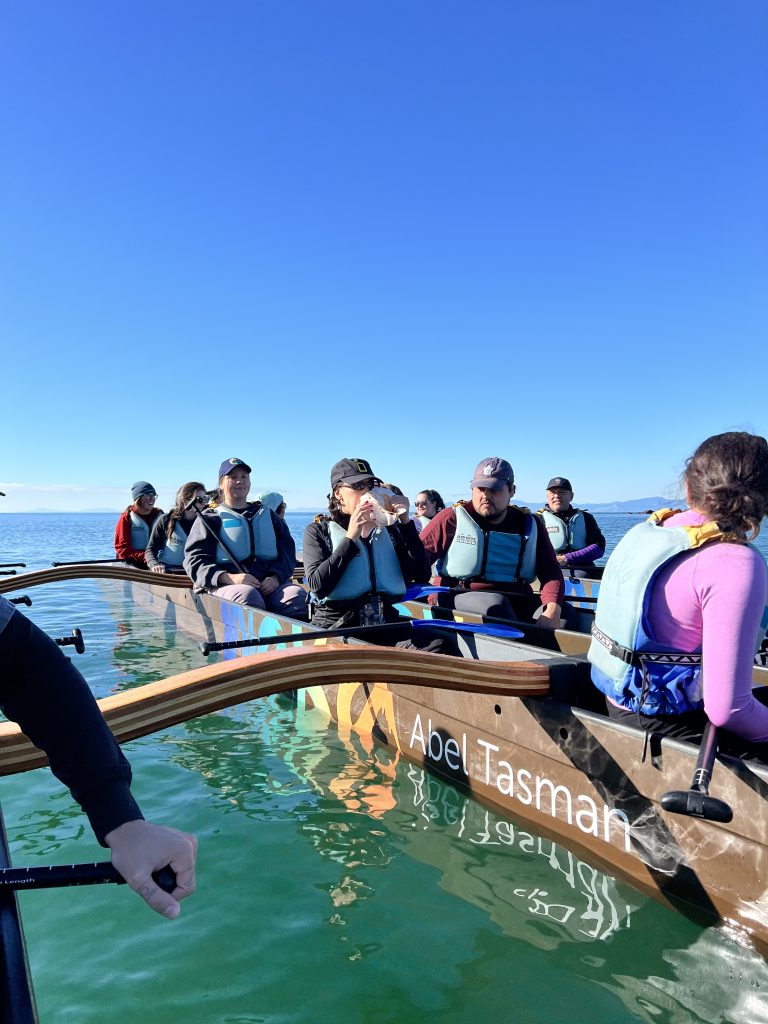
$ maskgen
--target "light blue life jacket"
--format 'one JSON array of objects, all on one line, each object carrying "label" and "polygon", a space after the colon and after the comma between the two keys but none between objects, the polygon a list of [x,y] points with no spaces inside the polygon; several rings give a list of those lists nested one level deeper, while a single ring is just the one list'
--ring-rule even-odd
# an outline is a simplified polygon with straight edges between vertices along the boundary
[{"label": "light blue life jacket", "polygon": [[[320,600],[320,604],[353,600],[366,594],[375,593],[397,601],[405,595],[406,587],[399,561],[388,530],[383,528],[376,528],[366,542],[359,538],[355,542],[359,553],[349,564],[342,577],[329,595]],[[337,549],[346,536],[346,530],[332,519],[328,524],[328,528],[333,550]]]},{"label": "light blue life jacket", "polygon": [[[253,516],[246,517],[239,512],[224,505],[219,505],[214,509],[221,521],[221,537],[234,558],[242,564],[252,559],[271,560],[277,557],[277,540],[270,510],[265,506],[260,506]],[[219,544],[217,550],[217,562],[231,562],[231,555]]]},{"label": "light blue life jacket", "polygon": [[520,509],[525,515],[523,534],[509,533],[491,529],[483,529],[469,514],[461,503],[454,506],[456,518],[456,533],[444,557],[437,562],[437,575],[461,580],[476,579],[492,582],[509,583],[520,581],[530,582],[536,578],[536,553],[538,528],[536,518],[528,509]]},{"label": "light blue life jacket", "polygon": [[152,525],[148,525],[131,507],[129,514],[131,523],[131,547],[136,550],[145,551],[149,542]]},{"label": "light blue life jacket", "polygon": [[555,551],[559,553],[578,551],[587,546],[587,530],[585,517],[583,511],[579,509],[574,510],[575,514],[567,521],[554,513],[547,507],[540,509],[539,514],[543,517],[549,538]]},{"label": "light blue life jacket", "polygon": [[177,520],[174,524],[174,527],[170,537],[166,537],[165,544],[158,554],[158,560],[167,566],[177,567],[182,565],[187,537]]},{"label": "light blue life jacket", "polygon": [[413,518],[420,523],[422,529],[428,525],[432,521],[428,517],[422,515],[416,516]]},{"label": "light blue life jacket", "polygon": [[710,522],[700,526],[663,527],[663,522],[678,510],[666,509],[655,513],[645,522],[634,527],[621,540],[609,559],[601,582],[588,657],[592,665],[592,679],[598,689],[619,706],[649,715],[681,713],[703,707],[700,652],[675,652],[657,642],[651,634],[647,615],[653,584],[661,570],[672,560],[686,552],[723,537],[718,523]]}]

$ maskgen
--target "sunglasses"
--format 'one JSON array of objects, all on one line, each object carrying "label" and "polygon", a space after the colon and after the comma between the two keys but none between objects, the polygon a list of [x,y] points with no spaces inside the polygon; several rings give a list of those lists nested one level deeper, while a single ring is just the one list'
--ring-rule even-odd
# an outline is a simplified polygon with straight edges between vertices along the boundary
[{"label": "sunglasses", "polygon": [[430,502],[428,501],[415,501],[413,506],[417,508],[422,507],[427,507]]},{"label": "sunglasses", "polygon": [[364,480],[353,483],[348,483],[342,482],[338,485],[358,491],[362,491],[371,489],[373,485],[372,478],[367,480]]}]

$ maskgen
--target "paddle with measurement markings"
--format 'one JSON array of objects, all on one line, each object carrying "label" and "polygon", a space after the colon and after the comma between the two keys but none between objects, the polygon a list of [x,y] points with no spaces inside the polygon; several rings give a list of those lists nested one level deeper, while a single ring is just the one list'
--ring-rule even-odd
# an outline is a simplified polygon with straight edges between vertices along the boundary
[{"label": "paddle with measurement markings", "polygon": [[272,636],[222,642],[202,642],[198,645],[204,656],[216,651],[242,649],[253,647],[295,642],[306,642],[335,637],[364,637],[374,632],[440,629],[512,639],[520,639],[524,634],[520,630],[510,626],[454,622],[449,620],[409,619],[401,622],[370,625],[301,633],[291,633]]},{"label": "paddle with measurement markings", "polygon": [[[115,868],[111,862],[101,862],[43,867],[21,867],[0,869],[0,889],[26,890],[101,884],[105,883],[126,884],[126,880]],[[153,873],[152,877],[158,886],[166,892],[172,893],[177,885],[176,874],[169,865]]]}]

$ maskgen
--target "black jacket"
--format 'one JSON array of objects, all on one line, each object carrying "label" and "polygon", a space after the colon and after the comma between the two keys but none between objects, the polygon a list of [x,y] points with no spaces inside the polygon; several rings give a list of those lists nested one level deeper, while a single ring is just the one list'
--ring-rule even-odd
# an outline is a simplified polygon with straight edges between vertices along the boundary
[{"label": "black jacket", "polygon": [[[217,543],[203,524],[198,516],[192,526],[185,549],[184,569],[192,579],[196,590],[210,589],[218,586],[218,578],[223,573],[235,573],[239,571],[231,561],[217,561]],[[291,579],[296,560],[295,544],[285,521],[269,510],[277,544],[277,556],[273,559],[250,558],[242,567],[260,581],[273,574],[282,586]],[[201,513],[216,536],[221,536],[221,520],[214,509],[207,509]],[[247,503],[246,510],[236,510],[248,520],[253,518],[262,506],[259,502]]]},{"label": "black jacket", "polygon": [[[352,560],[360,555],[357,545],[346,537],[334,552],[326,517],[319,517],[305,528],[303,546],[303,559],[309,588],[316,597],[322,599],[331,593],[338,584]],[[431,571],[429,562],[413,521],[387,528],[406,583],[428,583]],[[333,625],[341,618],[346,625],[357,621],[357,613],[366,602],[367,594],[354,600],[316,605],[312,618],[313,625],[323,628]],[[400,616],[391,606],[396,602],[382,596],[386,621],[396,621]],[[339,515],[338,522],[346,530],[350,517]]]}]

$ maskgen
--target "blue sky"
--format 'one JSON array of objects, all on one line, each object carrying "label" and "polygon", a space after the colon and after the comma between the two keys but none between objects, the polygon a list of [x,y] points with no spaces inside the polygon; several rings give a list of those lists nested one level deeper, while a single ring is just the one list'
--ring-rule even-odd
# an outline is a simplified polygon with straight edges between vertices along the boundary
[{"label": "blue sky", "polygon": [[380,475],[410,491],[434,486],[448,498],[463,494],[477,461],[498,454],[511,460],[522,497],[541,497],[550,475],[568,475],[585,503],[669,493],[686,457],[702,438],[729,428],[768,433],[765,397],[768,258],[768,5],[762,2],[542,0],[492,2],[305,0],[273,2],[7,2],[0,13],[0,327],[5,371],[1,509],[124,507],[133,480],[150,479],[165,506],[181,481],[198,478],[211,486],[221,459],[235,454],[252,464],[254,488],[278,488],[292,508],[323,505],[331,463],[344,456],[365,456]]}]

